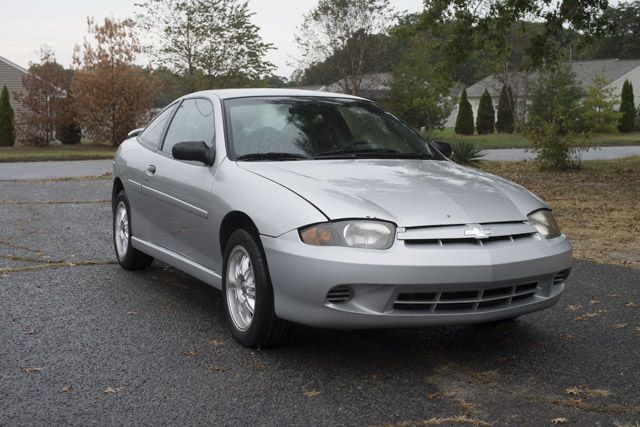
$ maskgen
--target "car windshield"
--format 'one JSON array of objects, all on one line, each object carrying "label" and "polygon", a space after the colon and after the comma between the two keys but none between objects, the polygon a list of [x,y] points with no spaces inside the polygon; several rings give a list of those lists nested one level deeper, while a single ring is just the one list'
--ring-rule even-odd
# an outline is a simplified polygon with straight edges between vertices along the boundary
[{"label": "car windshield", "polygon": [[306,97],[257,97],[225,100],[225,113],[230,136],[230,155],[238,160],[292,160],[346,158],[409,158],[430,159],[433,154],[428,145],[418,134],[392,115],[371,102],[344,98]]}]

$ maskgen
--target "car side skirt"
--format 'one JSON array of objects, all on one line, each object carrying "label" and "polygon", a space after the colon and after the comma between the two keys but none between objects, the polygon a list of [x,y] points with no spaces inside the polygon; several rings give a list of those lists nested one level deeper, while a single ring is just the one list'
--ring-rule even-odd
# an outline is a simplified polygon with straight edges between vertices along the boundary
[{"label": "car side skirt", "polygon": [[131,240],[133,247],[186,273],[191,275],[220,290],[222,289],[222,281],[221,275],[179,254],[157,245],[132,236]]}]

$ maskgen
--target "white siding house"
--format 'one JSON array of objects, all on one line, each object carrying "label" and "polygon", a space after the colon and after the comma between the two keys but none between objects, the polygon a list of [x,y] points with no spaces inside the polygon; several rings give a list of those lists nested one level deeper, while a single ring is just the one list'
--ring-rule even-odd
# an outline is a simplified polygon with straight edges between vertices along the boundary
[{"label": "white siding house", "polygon": [[14,111],[16,117],[22,109],[22,105],[16,98],[16,94],[22,94],[27,92],[22,83],[22,78],[27,74],[27,70],[3,57],[0,55],[0,89],[1,91],[3,86],[7,86],[10,96],[10,103]]},{"label": "white siding house", "polygon": [[[586,94],[595,77],[599,75],[603,76],[613,90],[614,96],[619,99],[621,95],[621,91],[625,80],[629,80],[633,86],[636,105],[640,104],[640,60],[627,60],[606,59],[600,60],[575,61],[570,64],[578,82]],[[500,76],[493,74],[488,76],[467,88],[467,95],[473,110],[475,120],[477,113],[480,98],[486,89],[489,93],[496,109],[504,82],[511,86],[516,104],[517,113],[521,118],[526,112],[526,107],[531,89],[537,77],[536,73],[527,74],[523,73],[512,73],[505,76]],[[446,123],[446,127],[454,127],[458,108],[457,104]]]}]

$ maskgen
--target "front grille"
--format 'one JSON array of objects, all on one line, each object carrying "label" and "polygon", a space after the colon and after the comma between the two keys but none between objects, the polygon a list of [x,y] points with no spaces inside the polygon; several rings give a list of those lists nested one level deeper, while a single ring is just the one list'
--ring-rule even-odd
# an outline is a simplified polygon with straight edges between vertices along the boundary
[{"label": "front grille", "polygon": [[529,239],[533,239],[537,231],[534,227],[525,221],[515,221],[511,222],[449,225],[443,226],[415,227],[409,227],[398,233],[398,239],[404,242],[406,246],[418,246],[453,247],[458,248],[465,246],[470,248],[479,247],[495,244],[511,244]]},{"label": "front grille", "polygon": [[554,276],[553,281],[553,285],[559,285],[565,282],[569,275],[571,269],[567,269],[560,272]]},{"label": "front grille", "polygon": [[326,297],[328,302],[335,304],[343,303],[349,301],[353,296],[353,292],[352,288],[346,285],[340,285],[334,287],[329,290]]},{"label": "front grille", "polygon": [[397,310],[416,311],[439,313],[471,312],[502,307],[507,307],[515,303],[523,303],[534,298],[536,292],[540,289],[537,282],[533,282],[512,286],[505,286],[480,290],[421,292],[402,292],[398,294],[393,304],[393,308]]}]

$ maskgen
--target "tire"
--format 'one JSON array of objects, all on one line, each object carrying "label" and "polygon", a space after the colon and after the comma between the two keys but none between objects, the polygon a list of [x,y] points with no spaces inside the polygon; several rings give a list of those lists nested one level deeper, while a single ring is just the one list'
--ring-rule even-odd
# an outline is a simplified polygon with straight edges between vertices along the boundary
[{"label": "tire", "polygon": [[121,191],[117,195],[113,203],[113,240],[115,253],[118,263],[126,270],[142,270],[147,268],[152,263],[153,258],[132,247],[131,240],[132,233],[130,207],[128,199],[125,192]]},{"label": "tire", "polygon": [[[225,248],[224,259],[222,291],[223,303],[232,336],[240,344],[247,347],[272,347],[287,341],[291,335],[293,327],[291,323],[278,318],[275,313],[273,288],[270,280],[264,251],[258,239],[256,231],[245,229],[238,229],[232,233]],[[250,309],[253,296],[253,313]]]}]

